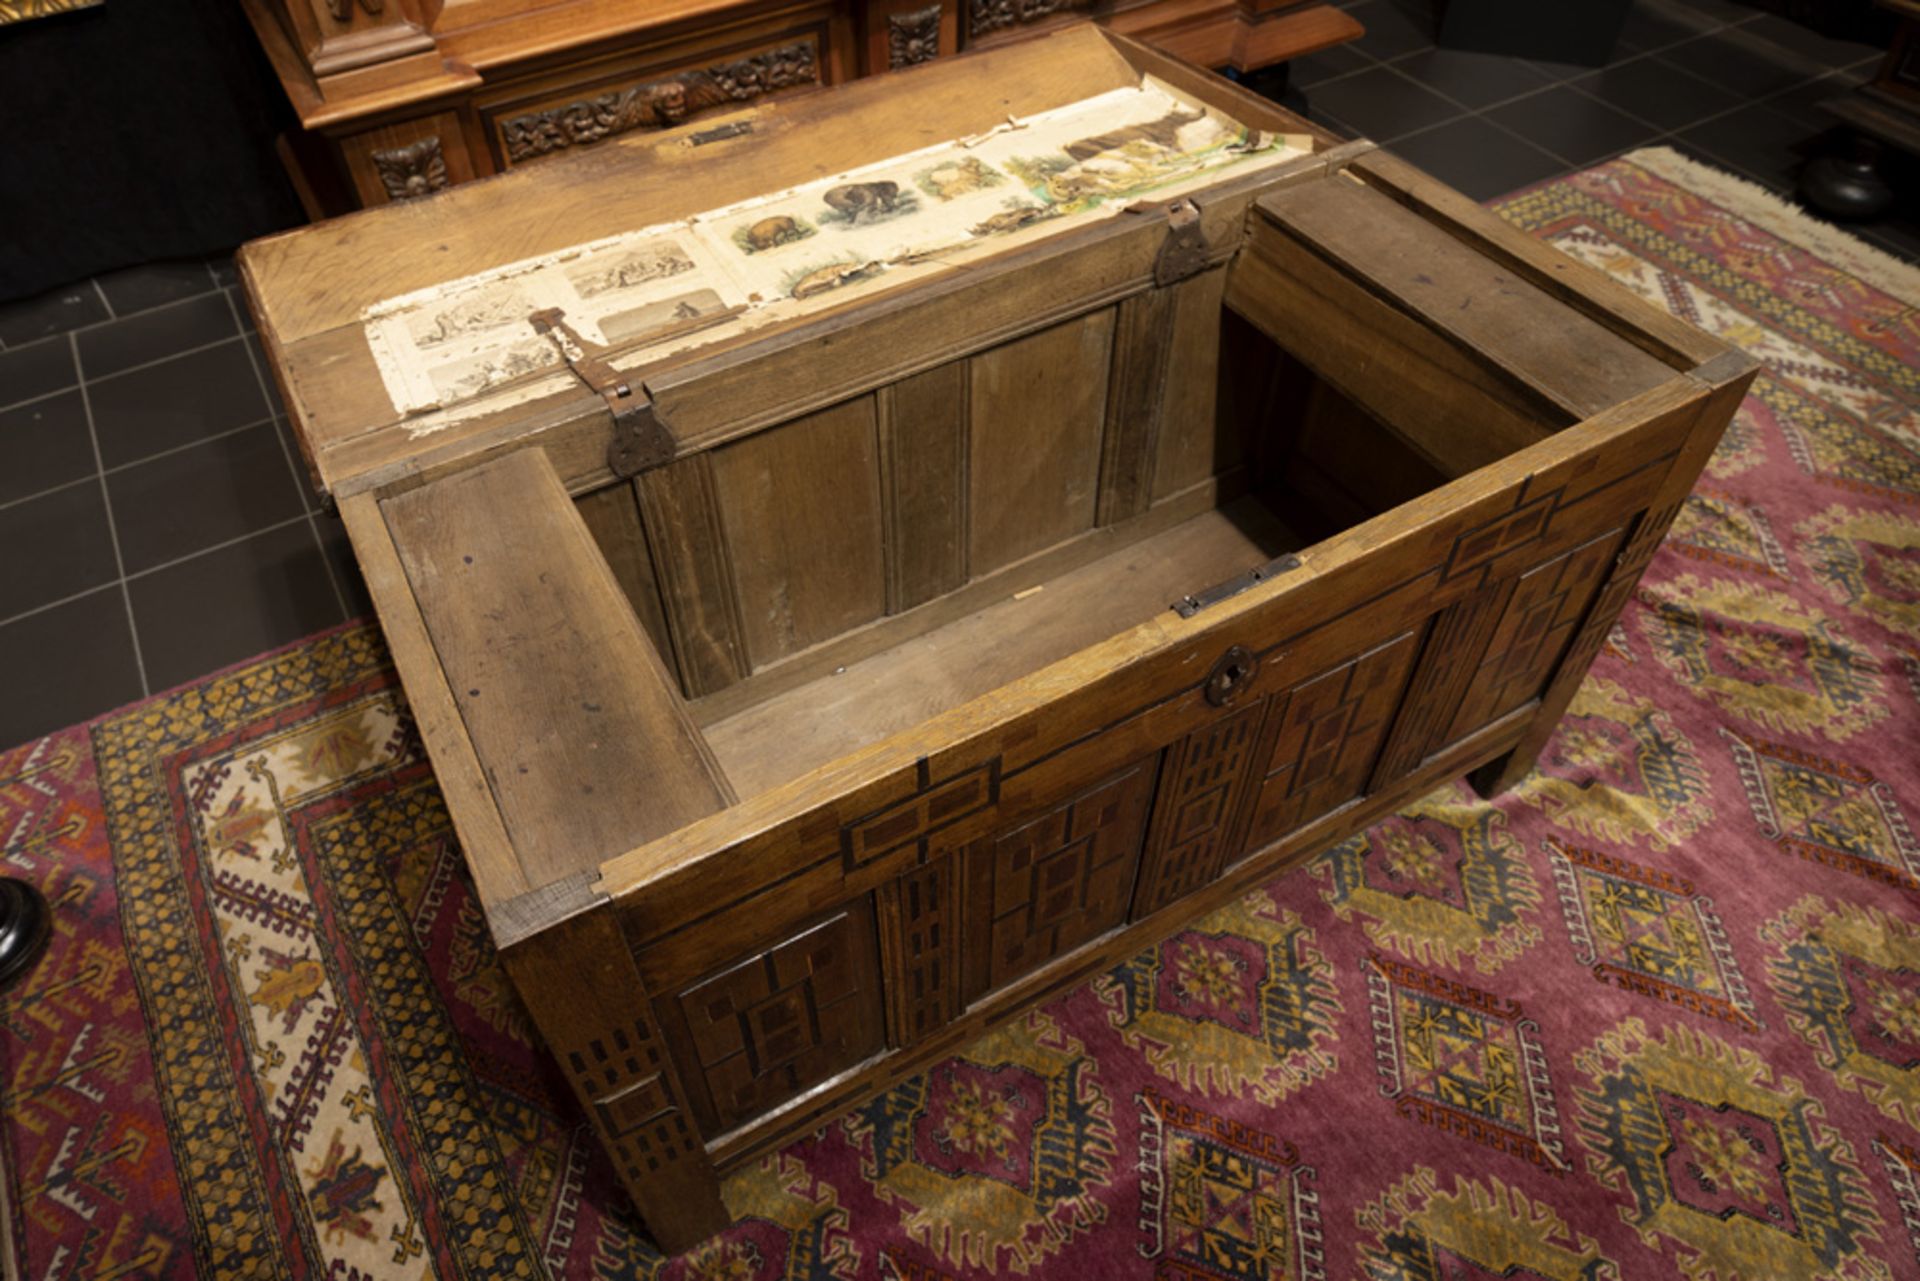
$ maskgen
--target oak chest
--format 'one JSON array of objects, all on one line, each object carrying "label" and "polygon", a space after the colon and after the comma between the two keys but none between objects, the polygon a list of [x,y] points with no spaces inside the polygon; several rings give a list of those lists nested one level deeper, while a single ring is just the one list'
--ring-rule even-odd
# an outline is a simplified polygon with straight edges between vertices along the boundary
[{"label": "oak chest", "polygon": [[505,962],[659,1241],[678,1249],[727,1222],[716,1174],[788,1140],[1005,1019],[1456,775],[1498,790],[1529,768],[1738,402],[1753,366],[1366,143],[1339,144],[1270,104],[1108,32],[1089,27],[645,139],[249,245],[241,267],[309,462],[344,516]]}]

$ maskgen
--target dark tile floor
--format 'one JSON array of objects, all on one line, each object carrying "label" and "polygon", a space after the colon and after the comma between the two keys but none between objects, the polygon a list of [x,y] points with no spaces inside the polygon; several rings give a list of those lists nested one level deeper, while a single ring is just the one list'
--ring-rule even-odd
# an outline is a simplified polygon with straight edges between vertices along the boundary
[{"label": "dark tile floor", "polygon": [[318,510],[226,263],[159,263],[119,272],[35,299],[0,305],[0,674],[0,740],[9,744],[90,716],[359,613],[369,607],[337,519]]},{"label": "dark tile floor", "polygon": [[[151,263],[0,308],[0,747],[22,741],[369,610],[338,521],[314,503],[227,263]],[[1342,0],[1368,28],[1365,39],[1298,61],[1290,76],[1315,117],[1346,133],[1366,133],[1480,200],[1591,164],[1633,147],[1661,143],[1786,194],[1807,147],[1827,129],[1814,104],[1869,73],[1876,50],[1823,37],[1729,0],[1639,0],[1613,61],[1599,70],[1436,49],[1431,0]],[[1892,219],[1860,232],[1884,248],[1920,258],[1920,225]]]}]

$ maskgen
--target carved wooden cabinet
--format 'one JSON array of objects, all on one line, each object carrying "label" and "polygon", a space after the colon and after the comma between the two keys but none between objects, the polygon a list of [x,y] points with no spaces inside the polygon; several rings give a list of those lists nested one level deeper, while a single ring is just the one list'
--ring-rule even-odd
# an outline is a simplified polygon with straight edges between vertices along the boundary
[{"label": "carved wooden cabinet", "polygon": [[623,133],[669,128],[744,106],[993,45],[1090,17],[1199,65],[1253,71],[1358,37],[1362,26],[1329,0],[679,0],[547,0],[241,0],[300,121],[300,131],[283,140],[282,154],[308,212],[314,218],[420,196]]},{"label": "carved wooden cabinet", "polygon": [[[405,209],[373,211],[246,247],[240,267],[309,461],[342,510],[506,964],[655,1234],[679,1248],[726,1222],[719,1176],[1455,776],[1500,788],[1529,768],[1741,397],[1752,362],[1525,236],[1367,142],[1339,145],[1268,103],[1113,34],[1084,27],[747,115],[740,133],[696,146],[700,124],[627,139]],[[578,248],[819,175],[822,153],[852,169],[942,138],[974,141],[1016,117],[1151,82],[1192,108],[1069,144],[1025,189],[1079,202],[1091,177],[1152,156],[1207,111],[1246,126],[1212,169],[1176,189],[1052,223],[1013,197],[961,268],[912,252],[792,278],[794,296],[857,277],[859,288],[751,328],[732,313],[682,349],[634,358],[569,339],[565,359],[491,385],[462,411],[398,411],[383,388],[381,300],[423,290],[443,312],[409,331],[432,345],[474,322],[559,334],[566,317],[511,315],[512,292],[549,269],[600,285]],[[821,215],[902,227],[993,166],[945,158],[910,215],[901,183],[841,183]],[[808,220],[758,214],[730,245],[754,257]],[[499,268],[485,316],[440,282]],[[620,269],[638,280],[668,260],[635,250]]]}]

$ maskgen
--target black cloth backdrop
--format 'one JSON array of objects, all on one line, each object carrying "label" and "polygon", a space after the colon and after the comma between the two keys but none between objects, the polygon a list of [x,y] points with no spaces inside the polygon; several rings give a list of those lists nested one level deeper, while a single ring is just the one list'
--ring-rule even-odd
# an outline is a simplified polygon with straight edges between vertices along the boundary
[{"label": "black cloth backdrop", "polygon": [[292,112],[236,0],[107,0],[95,8],[0,26],[0,300],[28,296],[114,268],[147,261],[224,253],[249,238],[300,223],[304,216],[273,148],[273,139],[292,122]]}]

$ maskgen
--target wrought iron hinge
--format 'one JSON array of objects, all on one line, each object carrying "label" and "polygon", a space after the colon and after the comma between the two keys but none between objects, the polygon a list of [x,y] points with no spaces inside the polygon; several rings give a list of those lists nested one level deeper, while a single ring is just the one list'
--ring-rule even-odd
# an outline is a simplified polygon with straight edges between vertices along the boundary
[{"label": "wrought iron hinge", "polygon": [[1197,593],[1186,596],[1172,604],[1172,608],[1183,618],[1190,618],[1205,608],[1230,598],[1274,577],[1298,567],[1302,563],[1296,554],[1286,554]]},{"label": "wrought iron hinge", "polygon": [[628,478],[673,459],[677,445],[643,383],[615,370],[600,351],[589,347],[564,320],[561,310],[553,308],[534,313],[528,318],[536,330],[552,340],[572,372],[605,401],[612,419],[613,433],[607,452],[608,467],[619,477]]},{"label": "wrought iron hinge", "polygon": [[1156,285],[1167,286],[1188,278],[1204,268],[1210,259],[1210,248],[1202,233],[1200,209],[1191,198],[1180,198],[1167,206],[1168,234],[1155,259],[1154,276]]}]

